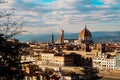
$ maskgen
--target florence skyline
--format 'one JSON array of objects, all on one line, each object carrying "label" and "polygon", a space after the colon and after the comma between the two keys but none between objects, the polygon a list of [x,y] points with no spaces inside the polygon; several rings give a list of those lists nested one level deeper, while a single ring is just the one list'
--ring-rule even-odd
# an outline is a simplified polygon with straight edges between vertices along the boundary
[{"label": "florence skyline", "polygon": [[[120,1],[118,0],[91,0],[87,1],[83,0],[11,0],[7,2],[9,3],[1,4],[0,3],[0,8],[3,9],[7,9],[14,8],[15,10],[15,18],[22,16],[25,18],[22,20],[25,25],[24,25],[23,29],[29,31],[25,34],[38,34],[52,33],[57,33],[62,29],[66,31],[64,32],[73,32],[71,33],[80,32],[84,27],[86,23],[88,29],[93,32],[94,31],[120,31],[120,9]],[[3,0],[0,0],[1,1]]]}]

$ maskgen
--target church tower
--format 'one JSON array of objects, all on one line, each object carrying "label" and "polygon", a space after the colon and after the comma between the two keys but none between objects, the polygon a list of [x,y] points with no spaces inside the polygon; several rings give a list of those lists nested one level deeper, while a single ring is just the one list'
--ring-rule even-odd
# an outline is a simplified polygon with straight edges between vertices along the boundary
[{"label": "church tower", "polygon": [[51,43],[54,44],[54,36],[52,32],[51,39]]},{"label": "church tower", "polygon": [[64,44],[64,30],[61,30],[58,38],[56,44]]},{"label": "church tower", "polygon": [[97,56],[101,56],[103,52],[104,54],[105,52],[105,47],[106,45],[101,43],[97,43],[96,46]]}]

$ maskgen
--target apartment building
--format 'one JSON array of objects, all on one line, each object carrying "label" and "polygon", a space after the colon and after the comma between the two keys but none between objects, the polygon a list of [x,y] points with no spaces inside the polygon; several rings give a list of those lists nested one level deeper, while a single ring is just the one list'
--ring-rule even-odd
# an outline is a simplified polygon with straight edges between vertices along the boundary
[{"label": "apartment building", "polygon": [[55,55],[53,60],[55,65],[62,66],[73,66],[74,62],[73,56],[69,55],[59,54],[57,54]]},{"label": "apartment building", "polygon": [[93,67],[95,67],[106,70],[112,70],[116,69],[116,58],[114,57],[108,57],[108,55],[104,55],[106,54],[103,55],[100,57],[93,58]]}]

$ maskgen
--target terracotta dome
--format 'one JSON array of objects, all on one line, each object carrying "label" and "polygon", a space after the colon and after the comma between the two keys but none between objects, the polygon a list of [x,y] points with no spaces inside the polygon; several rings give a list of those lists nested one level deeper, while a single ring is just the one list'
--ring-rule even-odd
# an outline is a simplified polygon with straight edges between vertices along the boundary
[{"label": "terracotta dome", "polygon": [[80,32],[79,37],[79,41],[80,39],[85,40],[91,40],[92,38],[92,36],[90,32],[86,27],[85,25],[85,28]]}]

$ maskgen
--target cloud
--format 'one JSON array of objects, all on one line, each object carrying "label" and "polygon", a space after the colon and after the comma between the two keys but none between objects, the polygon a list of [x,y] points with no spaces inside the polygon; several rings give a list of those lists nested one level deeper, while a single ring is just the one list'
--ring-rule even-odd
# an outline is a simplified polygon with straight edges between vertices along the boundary
[{"label": "cloud", "polygon": [[[37,0],[10,0],[8,4],[5,4],[3,5],[9,8],[15,8],[16,10],[16,16],[24,16],[24,20],[23,20],[26,24],[27,28],[31,27],[30,28],[30,32],[31,31],[34,33],[42,33],[56,31],[61,29],[65,29],[66,32],[74,32],[79,31],[79,29],[84,26],[80,26],[86,24],[87,24],[96,28],[98,28],[94,26],[103,23],[102,24],[109,26],[114,22],[115,23],[119,25],[120,25],[120,23],[118,23],[120,20],[120,0],[98,0],[96,3],[96,0],[87,0],[89,1],[81,0],[56,0],[48,2],[38,1],[37,3]],[[40,32],[39,29],[41,30],[42,28],[42,31]],[[2,7],[1,4],[0,7]],[[115,27],[118,28],[120,27]],[[76,31],[73,31],[74,30]]]},{"label": "cloud", "polygon": [[16,3],[15,2],[14,0],[2,0],[6,2],[7,3],[4,3],[0,4],[0,9],[8,9],[13,8],[12,5]]},{"label": "cloud", "polygon": [[104,4],[120,4],[120,0],[100,0],[103,1]]},{"label": "cloud", "polygon": [[47,33],[51,34],[52,32],[56,33],[60,31],[59,30],[56,26],[56,28],[52,27],[43,27],[45,26],[41,27],[37,26],[39,27],[23,27],[23,30],[28,31],[22,34],[39,34],[37,33],[42,34],[49,34]]}]

